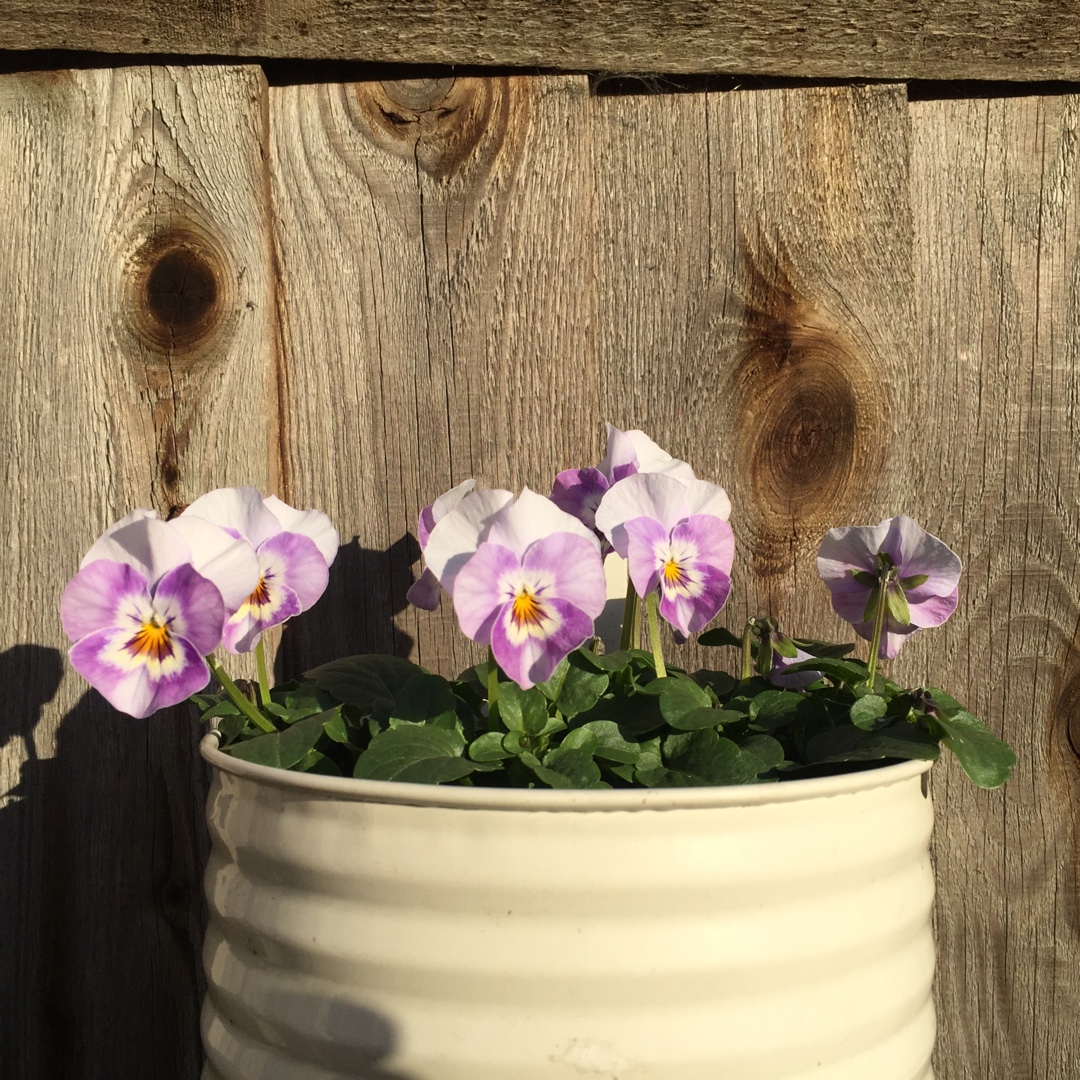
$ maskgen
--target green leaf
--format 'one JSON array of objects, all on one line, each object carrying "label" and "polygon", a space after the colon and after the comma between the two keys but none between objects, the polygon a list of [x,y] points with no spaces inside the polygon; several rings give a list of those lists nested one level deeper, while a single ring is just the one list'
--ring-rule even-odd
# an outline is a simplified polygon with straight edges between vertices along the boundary
[{"label": "green leaf", "polygon": [[569,660],[565,657],[556,667],[549,679],[542,683],[537,683],[536,686],[550,702],[556,702],[561,692],[570,668]]},{"label": "green leaf", "polygon": [[512,751],[505,748],[503,743],[504,737],[502,732],[492,731],[483,734],[473,741],[468,748],[468,757],[475,762],[484,763],[501,761],[514,756]]},{"label": "green leaf", "polygon": [[[409,723],[430,723],[450,715],[456,720],[457,700],[448,681],[440,676],[431,674],[419,674],[408,680],[395,696],[390,712],[390,720]],[[441,726],[455,726],[452,721]]]},{"label": "green leaf", "polygon": [[807,763],[822,763],[890,759],[909,759],[936,760],[940,753],[937,742],[929,733],[904,720],[872,733],[850,726],[821,732],[808,740],[804,752]]},{"label": "green leaf", "polygon": [[886,592],[886,600],[888,612],[896,622],[902,625],[910,625],[911,619],[910,607],[902,589],[897,587],[890,586]]},{"label": "green leaf", "polygon": [[222,716],[217,725],[217,730],[221,745],[228,745],[238,738],[248,725],[247,719],[238,710],[232,714]]},{"label": "green leaf", "polygon": [[340,706],[323,714],[326,718],[323,725],[325,733],[332,741],[342,744],[350,744],[351,737]]},{"label": "green leaf", "polygon": [[330,709],[337,703],[337,699],[311,682],[299,684],[291,684],[284,687],[277,687],[271,692],[272,700],[285,708],[293,719],[297,719]]},{"label": "green leaf", "polygon": [[819,671],[836,684],[855,686],[866,681],[868,673],[866,665],[856,660],[846,660],[818,657],[792,666],[786,668],[786,673],[790,673],[802,671]]},{"label": "green leaf", "polygon": [[670,725],[678,729],[691,730],[698,727],[710,726],[716,722],[705,723],[691,721],[692,727],[686,729],[681,721],[696,711],[704,709],[711,712],[712,701],[708,693],[688,677],[669,677],[651,682],[644,690],[650,694],[658,694],[661,714]]},{"label": "green leaf", "polygon": [[[684,712],[680,712],[676,718],[667,720],[671,727],[680,731],[693,731],[708,728],[714,728],[723,721],[724,717],[720,710],[709,707],[700,707]],[[746,719],[743,715],[739,714],[740,719]],[[665,699],[661,698],[661,705]]]},{"label": "green leaf", "polygon": [[322,775],[342,776],[341,770],[333,759],[315,750],[311,750],[293,767],[293,771],[305,772]]},{"label": "green leaf", "polygon": [[767,734],[754,734],[740,741],[739,746],[742,751],[756,759],[758,764],[758,776],[769,771],[784,763],[786,756],[784,749],[780,742]]},{"label": "green leaf", "polygon": [[671,768],[700,777],[709,783],[717,785],[752,783],[758,776],[759,761],[754,755],[746,753],[733,741],[723,737],[712,729],[669,735],[663,742],[664,755]]},{"label": "green leaf", "polygon": [[281,769],[292,769],[312,749],[324,733],[325,714],[317,714],[291,724],[281,731],[230,744],[225,750],[236,758],[258,764]]},{"label": "green leaf", "polygon": [[797,657],[798,650],[793,640],[785,635],[781,634],[773,634],[772,639],[773,649],[783,657],[787,659],[793,659]]},{"label": "green leaf", "polygon": [[560,747],[566,749],[581,749],[593,757],[598,744],[597,734],[586,726],[570,730],[560,743]]},{"label": "green leaf", "polygon": [[786,722],[805,700],[804,695],[792,691],[772,689],[758,694],[750,701],[749,718],[760,727],[769,728],[780,726]]},{"label": "green leaf", "polygon": [[852,570],[851,574],[855,581],[864,587],[871,588],[878,584],[879,579],[877,573],[863,570]]},{"label": "green leaf", "polygon": [[575,788],[593,788],[601,781],[601,771],[590,752],[582,748],[569,748],[561,746],[550,751],[543,757],[543,766],[544,770],[561,775],[569,781],[569,786]]},{"label": "green leaf", "polygon": [[741,648],[742,644],[741,638],[726,628],[718,627],[706,631],[699,635],[697,643],[704,646],[729,646]]},{"label": "green leaf", "polygon": [[659,760],[657,740],[641,742],[628,739],[620,726],[612,721],[591,721],[572,731],[562,741],[561,746],[580,746],[584,748],[589,745],[588,740],[592,741],[592,752],[595,757],[621,764],[632,764],[638,762],[643,753],[654,752]]},{"label": "green leaf", "polygon": [[852,643],[841,644],[819,641],[812,639],[792,639],[797,648],[815,657],[838,658],[846,656],[853,651],[854,647]]},{"label": "green leaf", "polygon": [[758,643],[755,658],[755,666],[758,673],[763,676],[768,676],[772,669],[774,646],[770,635],[763,634]]},{"label": "green leaf", "polygon": [[211,699],[211,703],[201,715],[200,719],[207,722],[213,719],[227,716],[242,715],[236,705],[230,700],[226,698],[221,700]]},{"label": "green leaf", "polygon": [[919,588],[929,580],[929,576],[925,574],[917,574],[904,577],[899,579],[899,583],[905,591],[910,591]]},{"label": "green leaf", "polygon": [[568,719],[589,711],[594,707],[608,688],[610,680],[609,674],[593,671],[575,662],[572,655],[564,681],[556,702],[559,711]]},{"label": "green leaf", "polygon": [[440,783],[458,779],[474,771],[473,763],[462,757],[465,743],[463,737],[456,731],[430,725],[403,724],[381,732],[374,737],[366,750],[358,756],[353,773],[356,778],[422,783]]},{"label": "green leaf", "polygon": [[996,736],[977,718],[968,712],[962,710],[950,717],[940,715],[931,719],[931,728],[942,731],[942,743],[955,754],[966,773],[980,788],[992,789],[1000,786],[1008,779],[1017,760],[1015,754],[1007,744]]},{"label": "green leaf", "polygon": [[700,669],[691,676],[695,683],[712,690],[719,701],[725,698],[736,688],[737,680],[727,672]]},{"label": "green leaf", "polygon": [[337,700],[356,707],[367,713],[379,706],[390,707],[399,691],[415,676],[426,673],[423,668],[403,658],[385,655],[361,655],[340,659],[313,669],[305,673],[319,688],[334,696]]},{"label": "green leaf", "polygon": [[874,694],[868,694],[857,699],[851,707],[849,713],[852,723],[863,730],[872,731],[877,725],[877,721],[886,715],[888,704],[884,698]]},{"label": "green leaf", "polygon": [[502,682],[499,687],[499,717],[508,730],[522,733],[528,736],[537,736],[545,733],[549,730],[548,702],[543,693],[535,687],[523,690],[513,682]]},{"label": "green leaf", "polygon": [[950,695],[941,690],[934,688],[927,688],[927,692],[936,708],[950,715],[960,711],[964,711],[960,702]]}]

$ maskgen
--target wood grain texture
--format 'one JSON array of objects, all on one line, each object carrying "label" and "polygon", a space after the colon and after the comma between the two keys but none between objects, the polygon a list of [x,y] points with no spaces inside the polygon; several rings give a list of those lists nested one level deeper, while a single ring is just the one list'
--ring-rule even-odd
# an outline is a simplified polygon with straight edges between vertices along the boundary
[{"label": "wood grain texture", "polygon": [[334,569],[330,596],[285,635],[283,655],[294,671],[345,652],[410,651],[425,664],[448,673],[466,667],[478,654],[457,631],[447,604],[437,615],[406,608],[405,596],[420,552],[414,538],[419,510],[448,488],[472,476],[483,486],[547,491],[557,470],[590,456],[597,416],[589,305],[591,170],[587,137],[587,84],[580,76],[295,87],[272,90],[274,201],[280,252],[282,321],[288,386],[285,424],[293,501],[322,506],[336,519],[347,546]]},{"label": "wood grain texture", "polygon": [[276,475],[276,416],[274,315],[263,144],[265,140],[264,82],[258,68],[146,68],[0,78],[0,289],[5,297],[0,424],[3,525],[0,671],[7,689],[0,762],[0,900],[4,978],[0,987],[0,1075],[17,1080],[119,1076],[164,1080],[195,1076],[201,1059],[198,1030],[205,785],[194,717],[181,708],[141,721],[114,712],[68,668],[57,603],[65,582],[100,529],[138,505],[166,513],[213,485],[248,481],[270,486]]},{"label": "wood grain texture", "polygon": [[[737,548],[733,598],[720,621],[739,633],[747,615],[773,614],[790,633],[838,637],[844,632],[816,575],[814,559],[822,534],[832,525],[879,520],[899,504],[917,514],[901,479],[884,464],[905,454],[889,404],[904,401],[912,361],[911,226],[907,189],[908,121],[904,87],[880,86],[597,100],[597,325],[603,413],[621,427],[640,427],[731,494]],[[730,666],[729,654],[686,647],[678,662],[685,665]]]},{"label": "wood grain texture", "polygon": [[1079,73],[1080,11],[1061,0],[1000,0],[946,4],[931,0],[891,5],[865,0],[809,4],[801,0],[681,0],[659,4],[643,0],[566,0],[555,5],[537,0],[278,0],[215,0],[180,6],[165,0],[133,5],[116,0],[0,0],[6,48],[353,59],[414,64],[492,65],[628,72],[695,72],[818,77],[909,79],[1074,79]]},{"label": "wood grain texture", "polygon": [[[974,791],[952,764],[933,770],[938,822],[936,849],[939,970],[937,986],[942,1028],[940,1075],[957,1080],[1009,1077],[1060,1080],[1080,1075],[1080,912],[1077,891],[1080,724],[1080,339],[1078,222],[1080,218],[1080,99],[1070,96],[986,101],[932,102],[913,105],[913,199],[916,227],[916,275],[922,362],[915,393],[925,408],[912,482],[928,493],[966,565],[966,586],[940,661],[956,689],[1019,753],[1016,775],[1001,793]],[[929,432],[932,455],[920,445]]]}]

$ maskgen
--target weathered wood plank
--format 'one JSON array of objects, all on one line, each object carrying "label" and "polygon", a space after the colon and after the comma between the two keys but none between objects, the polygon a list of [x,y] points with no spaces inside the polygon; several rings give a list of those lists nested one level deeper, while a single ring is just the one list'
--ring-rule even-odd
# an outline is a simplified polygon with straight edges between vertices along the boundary
[{"label": "weathered wood plank", "polygon": [[585,123],[589,98],[584,77],[474,79],[271,89],[273,187],[282,278],[280,295],[288,388],[285,425],[292,496],[298,503],[320,505],[335,518],[345,541],[355,538],[334,569],[333,589],[296,631],[286,630],[284,656],[294,669],[345,651],[412,650],[425,664],[446,671],[464,666],[476,655],[456,630],[447,604],[438,616],[406,609],[405,596],[419,552],[411,538],[421,506],[469,476],[484,486],[533,487],[547,493],[556,470],[591,456],[596,422],[596,392],[590,360],[589,267],[590,162]]},{"label": "weathered wood plank", "polygon": [[217,483],[276,483],[275,328],[265,170],[265,83],[258,68],[147,68],[4,77],[0,84],[0,290],[6,299],[0,407],[0,487],[4,509],[0,658],[7,692],[0,763],[0,919],[4,977],[0,986],[0,1074],[13,1080],[115,1076],[195,1080],[201,1059],[198,1032],[205,780],[196,750],[197,724],[185,708],[141,722],[114,712],[67,667],[57,605],[63,585],[100,529],[135,506],[154,506],[163,514]]},{"label": "weathered wood plank", "polygon": [[643,0],[568,0],[557,5],[536,0],[352,0],[269,0],[255,5],[239,0],[180,6],[165,0],[133,5],[117,0],[4,0],[0,6],[5,49],[81,49],[125,53],[164,53],[350,59],[413,64],[493,65],[629,72],[692,72],[817,77],[908,79],[1075,79],[1079,75],[1080,11],[1073,5],[1052,0],[998,0],[959,4],[925,0],[886,6],[871,0],[809,4],[801,0],[681,0],[659,4]]},{"label": "weathered wood plank", "polygon": [[1062,1078],[1080,1075],[1080,913],[1077,902],[1080,723],[1080,338],[1078,222],[1080,218],[1079,100],[1076,96],[1008,100],[933,102],[913,105],[913,190],[921,361],[911,390],[926,411],[913,431],[914,480],[935,504],[935,519],[947,523],[967,564],[966,587],[941,660],[953,684],[1020,755],[1016,776],[1000,794],[977,793],[953,767],[936,768],[939,974],[937,986],[943,1032],[939,1075],[955,1080],[995,1077]]},{"label": "weathered wood plank", "polygon": [[[733,600],[720,620],[738,633],[747,615],[772,614],[792,633],[825,636],[844,632],[816,575],[814,559],[822,534],[833,525],[875,521],[900,508],[918,515],[922,502],[885,464],[907,453],[886,407],[893,398],[903,403],[912,349],[911,225],[907,187],[908,121],[904,87],[893,86],[598,99],[596,125],[598,145],[597,344],[604,410],[621,427],[640,427],[731,494],[737,549]],[[685,663],[729,664],[727,654],[687,649]]]}]

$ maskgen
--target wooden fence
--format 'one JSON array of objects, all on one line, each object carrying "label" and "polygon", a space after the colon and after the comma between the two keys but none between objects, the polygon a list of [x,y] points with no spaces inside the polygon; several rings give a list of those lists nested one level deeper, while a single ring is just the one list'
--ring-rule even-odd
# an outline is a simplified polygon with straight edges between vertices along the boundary
[{"label": "wooden fence", "polygon": [[327,597],[283,633],[277,667],[288,674],[345,652],[393,650],[447,671],[468,660],[448,614],[415,613],[404,602],[419,556],[412,532],[419,507],[459,480],[546,491],[556,470],[599,460],[604,420],[644,430],[731,493],[738,557],[725,626],[769,610],[793,631],[842,632],[813,569],[823,530],[905,511],[951,543],[967,564],[959,610],[948,625],[907,645],[896,672],[951,689],[1018,749],[1017,775],[1002,793],[976,792],[949,761],[934,768],[941,1080],[1073,1080],[1080,1075],[1080,896],[1076,885],[1080,715],[1080,95],[912,100],[904,84],[806,86],[606,95],[575,74],[267,86],[259,66],[145,66],[0,76],[0,473],[3,477],[0,674],[9,702],[0,719],[0,1075],[7,1080],[194,1080],[198,1076],[204,772],[197,754],[198,724],[183,708],[141,722],[113,712],[68,669],[56,602],[99,530],[135,505],[167,513],[215,485],[249,483],[332,514],[343,538]]}]

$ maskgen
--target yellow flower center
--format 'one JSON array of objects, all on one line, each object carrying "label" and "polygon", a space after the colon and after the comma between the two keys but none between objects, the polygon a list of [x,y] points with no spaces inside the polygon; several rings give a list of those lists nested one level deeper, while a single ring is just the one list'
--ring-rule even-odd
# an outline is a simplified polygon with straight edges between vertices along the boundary
[{"label": "yellow flower center", "polygon": [[670,558],[664,563],[663,574],[665,582],[670,585],[675,585],[683,582],[685,576],[682,568],[675,559]]},{"label": "yellow flower center", "polygon": [[140,659],[151,659],[159,663],[171,656],[173,651],[168,626],[158,624],[155,619],[144,623],[136,633],[126,644],[126,648],[133,657]]},{"label": "yellow flower center", "polygon": [[248,597],[246,602],[250,607],[259,608],[266,605],[270,602],[270,597],[265,576],[260,576],[259,582],[254,590]]},{"label": "yellow flower center", "polygon": [[523,588],[513,599],[512,617],[518,625],[539,625],[542,617],[542,608],[535,595]]}]

